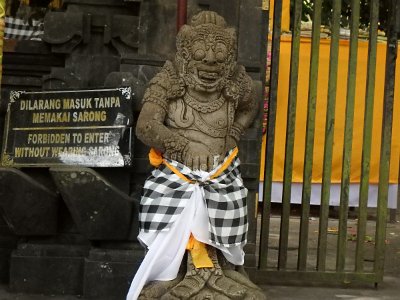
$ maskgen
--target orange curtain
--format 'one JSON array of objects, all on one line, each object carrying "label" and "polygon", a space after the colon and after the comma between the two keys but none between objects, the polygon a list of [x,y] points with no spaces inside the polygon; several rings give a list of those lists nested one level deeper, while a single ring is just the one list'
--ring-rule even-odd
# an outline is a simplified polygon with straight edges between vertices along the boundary
[{"label": "orange curtain", "polygon": [[[273,170],[273,181],[283,181],[283,176],[286,127],[286,120],[289,80],[291,41],[290,37],[282,37],[280,49],[281,53],[279,72],[274,159]],[[304,159],[309,77],[309,67],[311,43],[309,38],[301,38],[299,84],[297,98],[295,143],[294,147],[293,182],[302,182]],[[320,53],[316,118],[312,181],[319,184],[322,179],[327,93],[327,89],[329,65],[330,39],[322,39],[320,45]],[[360,40],[358,44],[358,54],[354,125],[351,165],[351,182],[355,183],[360,181],[362,147],[367,66],[368,52],[368,42]],[[339,53],[339,63],[335,117],[333,156],[331,182],[336,183],[340,182],[341,178],[346,100],[346,94],[349,47],[349,42],[341,39]],[[373,120],[373,137],[370,170],[370,183],[377,183],[379,174],[380,145],[383,107],[386,43],[378,43]],[[393,137],[391,151],[390,174],[390,183],[398,183],[398,175],[400,147],[400,101],[394,101]],[[400,98],[400,63],[398,59],[396,72],[395,93],[395,100]],[[263,168],[260,175],[263,181]]]},{"label": "orange curtain", "polygon": [[[287,32],[289,31],[290,23],[290,0],[281,0],[283,1],[282,6],[282,23],[281,28],[282,32]],[[270,21],[269,28],[272,28],[272,24],[274,7],[274,1],[276,0],[270,0]]]}]

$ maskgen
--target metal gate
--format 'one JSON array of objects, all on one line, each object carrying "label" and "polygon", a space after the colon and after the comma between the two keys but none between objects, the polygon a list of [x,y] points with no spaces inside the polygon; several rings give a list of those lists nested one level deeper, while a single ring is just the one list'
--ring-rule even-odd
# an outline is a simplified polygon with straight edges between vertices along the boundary
[{"label": "metal gate", "polygon": [[[343,154],[340,189],[340,204],[337,218],[329,218],[332,163],[338,66],[341,9],[342,1],[332,1],[328,94],[327,99],[318,99],[318,101],[327,101],[326,110],[321,199],[314,225],[310,227],[310,204],[317,94],[322,0],[313,0],[313,9],[307,116],[301,208],[300,216],[296,217],[291,216],[291,196],[295,129],[299,65],[300,33],[303,0],[295,0],[292,16],[292,27],[289,93],[288,100],[282,202],[279,215],[271,216],[271,199],[279,66],[280,55],[282,0],[276,0],[274,7],[272,42],[272,57],[269,95],[264,192],[260,239],[259,268],[255,276],[256,282],[323,281],[348,283],[355,281],[378,283],[382,281],[383,275],[386,232],[389,165],[391,150],[395,67],[397,50],[396,17],[394,13],[400,9],[400,1],[390,0],[392,7],[389,11],[386,58],[386,75],[384,91],[382,132],[379,171],[378,197],[374,221],[368,220],[368,192],[369,184],[372,135],[372,121],[376,72],[379,0],[369,0],[370,18],[364,120],[363,128],[361,174],[357,219],[352,220],[348,219],[349,205],[350,165],[351,160],[357,60],[357,49],[360,13],[360,0],[351,0],[351,7],[349,52]],[[271,237],[272,220],[279,225],[278,234]],[[349,246],[348,224],[354,225],[355,231]],[[330,229],[333,224],[336,229],[333,236]],[[366,236],[372,239],[367,244]],[[275,237],[277,245],[272,245]]]}]

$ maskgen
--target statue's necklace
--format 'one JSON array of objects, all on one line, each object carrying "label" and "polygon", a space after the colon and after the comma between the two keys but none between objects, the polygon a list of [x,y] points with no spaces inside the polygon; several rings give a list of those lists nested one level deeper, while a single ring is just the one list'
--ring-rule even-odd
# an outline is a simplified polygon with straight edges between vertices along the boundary
[{"label": "statue's necklace", "polygon": [[195,110],[200,112],[203,113],[208,113],[216,111],[221,108],[225,101],[224,97],[222,95],[218,98],[210,102],[201,102],[192,96],[187,92],[186,92],[183,97],[185,103]]}]

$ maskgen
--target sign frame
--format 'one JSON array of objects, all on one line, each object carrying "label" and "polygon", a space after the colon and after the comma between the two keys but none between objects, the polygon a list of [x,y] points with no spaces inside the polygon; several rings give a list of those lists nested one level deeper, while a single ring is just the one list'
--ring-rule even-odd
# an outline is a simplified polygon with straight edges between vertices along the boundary
[{"label": "sign frame", "polygon": [[[133,116],[132,99],[134,94],[131,90],[131,87],[120,87],[118,88],[84,89],[74,90],[60,90],[38,91],[32,91],[14,90],[10,92],[9,101],[5,121],[3,141],[0,165],[2,167],[57,167],[61,166],[104,167],[132,167],[133,124]],[[13,156],[8,150],[10,146],[9,142],[15,142],[15,136],[14,141],[10,141],[10,130],[15,131],[19,128],[13,128],[11,123],[12,121],[12,107],[20,100],[22,95],[37,95],[60,94],[67,94],[76,95],[86,93],[101,93],[103,92],[118,92],[123,99],[120,101],[129,101],[129,109],[126,124],[103,126],[66,126],[54,127],[54,126],[31,128],[21,128],[18,130],[50,130],[93,130],[100,129],[121,130],[121,135],[119,141],[126,140],[128,150],[123,153],[120,152],[121,156],[116,164],[104,162],[88,162],[78,163],[80,162],[70,163],[61,161],[49,162],[37,162],[33,163],[15,162],[15,151]],[[11,149],[14,149],[14,144]],[[88,154],[86,157],[90,157]]]}]

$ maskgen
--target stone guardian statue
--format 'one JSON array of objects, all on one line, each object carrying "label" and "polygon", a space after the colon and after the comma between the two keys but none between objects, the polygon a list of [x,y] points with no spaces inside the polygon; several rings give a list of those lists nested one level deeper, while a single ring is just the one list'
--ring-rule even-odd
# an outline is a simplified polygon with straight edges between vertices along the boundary
[{"label": "stone guardian statue", "polygon": [[161,70],[150,82],[143,99],[143,107],[139,116],[136,128],[137,137],[152,148],[149,155],[151,163],[156,167],[145,183],[141,204],[139,241],[146,246],[148,251],[132,283],[127,299],[266,299],[261,290],[250,281],[243,270],[244,256],[243,248],[246,242],[247,222],[246,190],[240,176],[237,144],[242,134],[254,119],[257,109],[251,78],[246,73],[244,67],[236,63],[237,42],[235,29],[227,27],[225,20],[215,12],[205,11],[194,16],[190,24],[182,27],[177,36],[177,53],[173,62],[167,61]]}]

